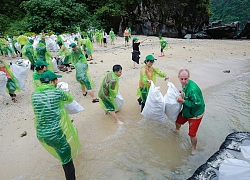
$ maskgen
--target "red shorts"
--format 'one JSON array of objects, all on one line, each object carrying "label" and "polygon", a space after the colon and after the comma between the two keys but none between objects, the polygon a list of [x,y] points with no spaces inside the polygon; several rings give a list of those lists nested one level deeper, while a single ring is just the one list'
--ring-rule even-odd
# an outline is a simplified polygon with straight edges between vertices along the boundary
[{"label": "red shorts", "polygon": [[188,135],[191,137],[195,137],[199,127],[201,121],[203,117],[203,115],[201,118],[197,119],[193,119],[187,118],[182,116],[182,112],[181,114],[180,112],[177,118],[176,123],[183,125],[184,124],[188,121],[189,125],[189,131]]}]

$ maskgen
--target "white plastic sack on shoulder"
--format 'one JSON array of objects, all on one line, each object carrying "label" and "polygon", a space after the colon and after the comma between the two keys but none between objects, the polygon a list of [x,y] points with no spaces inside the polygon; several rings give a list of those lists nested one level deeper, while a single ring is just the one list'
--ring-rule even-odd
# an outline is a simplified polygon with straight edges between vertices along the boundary
[{"label": "white plastic sack on shoulder", "polygon": [[84,110],[84,109],[77,101],[73,100],[73,102],[69,104],[64,104],[64,105],[67,110],[69,114],[75,114]]},{"label": "white plastic sack on shoulder", "polygon": [[59,71],[56,59],[54,58],[53,57],[52,62],[54,68],[54,72],[59,72]]},{"label": "white plastic sack on shoulder", "polygon": [[69,83],[64,82],[60,82],[57,84],[57,88],[61,88],[63,90],[67,92],[71,92],[70,91],[68,84]]},{"label": "white plastic sack on shoulder", "polygon": [[115,111],[119,111],[121,108],[124,102],[124,100],[120,93],[118,92],[117,96],[113,99],[116,101],[118,109]]},{"label": "white plastic sack on shoulder", "polygon": [[160,91],[160,87],[156,87],[154,83],[151,80],[151,84],[147,98],[145,106],[141,114],[145,117],[144,118],[157,121],[164,123],[166,123],[166,119],[164,111],[165,111],[164,101],[163,96]]},{"label": "white plastic sack on shoulder", "polygon": [[221,164],[219,168],[219,180],[249,180],[250,178],[250,163],[247,162],[243,160],[235,159],[227,158],[229,159],[225,159]]},{"label": "white plastic sack on shoulder", "polygon": [[29,66],[26,66],[22,64],[19,65],[21,66],[14,64],[11,65],[13,74],[18,81],[20,86],[20,89],[24,91],[26,90],[26,89],[25,85],[28,74],[29,68]]},{"label": "white plastic sack on shoulder", "polygon": [[0,71],[0,95],[7,97],[8,95],[6,92],[6,88],[7,80],[6,73],[5,73],[2,71]]},{"label": "white plastic sack on shoulder", "polygon": [[175,122],[181,109],[183,103],[177,102],[176,98],[180,96],[181,96],[181,94],[177,88],[176,88],[172,82],[168,82],[168,88],[167,92],[164,96],[165,108],[165,113],[170,121]]}]

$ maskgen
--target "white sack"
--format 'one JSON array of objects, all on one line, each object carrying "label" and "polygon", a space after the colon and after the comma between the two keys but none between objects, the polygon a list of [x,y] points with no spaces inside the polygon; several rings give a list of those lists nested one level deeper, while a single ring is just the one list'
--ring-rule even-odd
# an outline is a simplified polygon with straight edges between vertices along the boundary
[{"label": "white sack", "polygon": [[6,88],[7,80],[6,73],[5,73],[2,71],[0,71],[0,95],[7,97],[8,95],[6,92]]},{"label": "white sack", "polygon": [[59,72],[59,71],[56,59],[54,58],[53,57],[52,62],[54,68],[54,72]]},{"label": "white sack", "polygon": [[221,164],[219,168],[219,180],[249,180],[250,178],[250,164],[247,162],[243,160],[235,159],[227,158],[229,159],[225,159]]},{"label": "white sack", "polygon": [[165,108],[165,114],[167,115],[168,119],[175,123],[176,120],[181,109],[183,103],[177,102],[176,98],[180,96],[181,96],[181,94],[177,88],[176,88],[172,82],[168,82],[168,88],[167,92],[164,96]]},{"label": "white sack", "polygon": [[165,111],[164,100],[163,96],[160,91],[160,87],[156,87],[153,82],[152,80],[151,83],[151,84],[147,98],[145,106],[141,114],[145,117],[144,118],[157,121],[164,123],[166,123],[166,119],[164,111]]},{"label": "white sack", "polygon": [[[66,108],[69,114],[75,114],[84,110],[84,109],[77,101],[73,100],[73,102],[69,104],[64,104],[64,105]],[[67,92],[71,92],[70,91],[68,84],[68,83],[65,82],[61,82],[57,84],[57,88],[60,88]]]},{"label": "white sack", "polygon": [[73,100],[73,102],[69,104],[64,104],[64,105],[66,108],[69,114],[75,114],[84,110],[84,109],[77,101]]},{"label": "white sack", "polygon": [[121,108],[124,102],[124,100],[120,93],[118,92],[117,96],[113,99],[116,101],[118,109],[115,111],[119,111]]},{"label": "white sack", "polygon": [[26,90],[26,89],[25,85],[26,81],[28,75],[29,67],[27,64],[23,63],[21,63],[20,66],[15,64],[12,64],[12,70],[13,74],[18,81],[20,86],[20,89],[24,91]]}]

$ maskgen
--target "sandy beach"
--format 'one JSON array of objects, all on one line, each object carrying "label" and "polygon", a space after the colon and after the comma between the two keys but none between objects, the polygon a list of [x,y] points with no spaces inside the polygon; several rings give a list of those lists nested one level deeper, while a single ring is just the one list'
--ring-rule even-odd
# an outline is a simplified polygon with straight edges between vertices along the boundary
[{"label": "sandy beach", "polygon": [[[172,142],[171,136],[174,125],[169,121],[167,125],[150,121],[154,125],[147,126],[147,122],[137,125],[144,118],[140,113],[140,107],[137,102],[136,92],[138,87],[140,69],[133,69],[133,62],[131,58],[132,46],[124,47],[124,37],[117,37],[114,45],[108,44],[107,48],[98,46],[94,43],[93,61],[89,61],[89,73],[95,84],[94,91],[96,96],[103,77],[108,71],[112,71],[113,64],[120,64],[123,68],[123,73],[120,79],[120,92],[124,99],[124,104],[117,114],[118,118],[124,122],[123,126],[115,124],[110,114],[105,116],[103,111],[98,103],[93,103],[90,96],[83,97],[79,84],[75,78],[75,69],[72,73],[58,72],[63,76],[58,82],[67,82],[75,100],[86,109],[78,114],[69,115],[78,131],[80,143],[82,144],[82,150],[74,160],[77,179],[125,179],[162,179],[158,177],[168,178],[170,174],[183,164],[183,157],[188,157],[190,153],[190,146],[187,132],[181,134],[182,138],[178,141]],[[215,86],[228,82],[235,77],[244,73],[250,72],[250,40],[215,40],[181,39],[165,38],[169,45],[164,57],[160,57],[160,47],[158,38],[153,36],[136,36],[141,40],[148,39],[140,45],[141,57],[139,67],[143,65],[144,58],[150,54],[154,55],[157,59],[153,66],[157,67],[168,75],[177,88],[181,88],[177,75],[180,68],[188,68],[191,74],[190,79],[194,80],[202,90],[205,96]],[[0,174],[0,180],[19,179],[64,179],[64,173],[59,161],[50,155],[40,144],[36,137],[34,125],[34,115],[30,100],[31,95],[34,90],[32,82],[32,71],[29,72],[26,84],[26,91],[17,92],[18,103],[14,103],[10,100],[0,96],[0,110],[1,114],[0,133],[0,159],[1,163]],[[156,86],[160,86],[163,96],[167,90],[167,82],[157,77]],[[206,136],[210,132],[203,131],[204,122],[198,132],[198,148],[202,150],[199,140],[200,135]],[[136,146],[139,142],[146,139],[153,145],[148,150],[146,146]],[[157,137],[159,132],[164,132],[165,144],[159,143]],[[152,168],[142,165],[148,163],[148,158],[156,158],[150,163]],[[0,58],[7,62],[18,60],[1,56]],[[170,166],[159,172],[163,166],[159,162],[166,163]],[[180,149],[180,140],[186,143],[184,148]],[[24,131],[28,132],[26,136],[19,137]],[[167,175],[160,176],[164,170]],[[204,121],[209,121],[205,114]],[[224,73],[225,70],[230,70],[230,73]],[[192,174],[195,168],[187,173]],[[150,137],[146,131],[150,131]],[[56,56],[56,52],[51,53]],[[211,154],[204,158],[209,158]],[[143,176],[139,173],[143,171]],[[187,129],[187,125],[183,129]]]}]

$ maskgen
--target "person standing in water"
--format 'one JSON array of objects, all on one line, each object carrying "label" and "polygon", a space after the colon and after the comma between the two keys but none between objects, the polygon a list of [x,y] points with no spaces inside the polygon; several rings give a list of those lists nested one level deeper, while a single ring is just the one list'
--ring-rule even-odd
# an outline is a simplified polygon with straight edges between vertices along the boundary
[{"label": "person standing in water", "polygon": [[188,134],[190,137],[192,148],[192,154],[195,154],[196,150],[197,140],[196,132],[197,134],[198,129],[204,114],[205,110],[205,105],[201,89],[198,86],[195,82],[189,79],[190,75],[189,71],[186,69],[181,69],[179,72],[178,77],[183,89],[182,90],[182,95],[181,97],[177,97],[177,101],[182,103],[183,105],[182,111],[180,113],[177,118],[176,123],[176,131],[178,132],[181,126],[187,122],[189,123],[189,132]]}]

